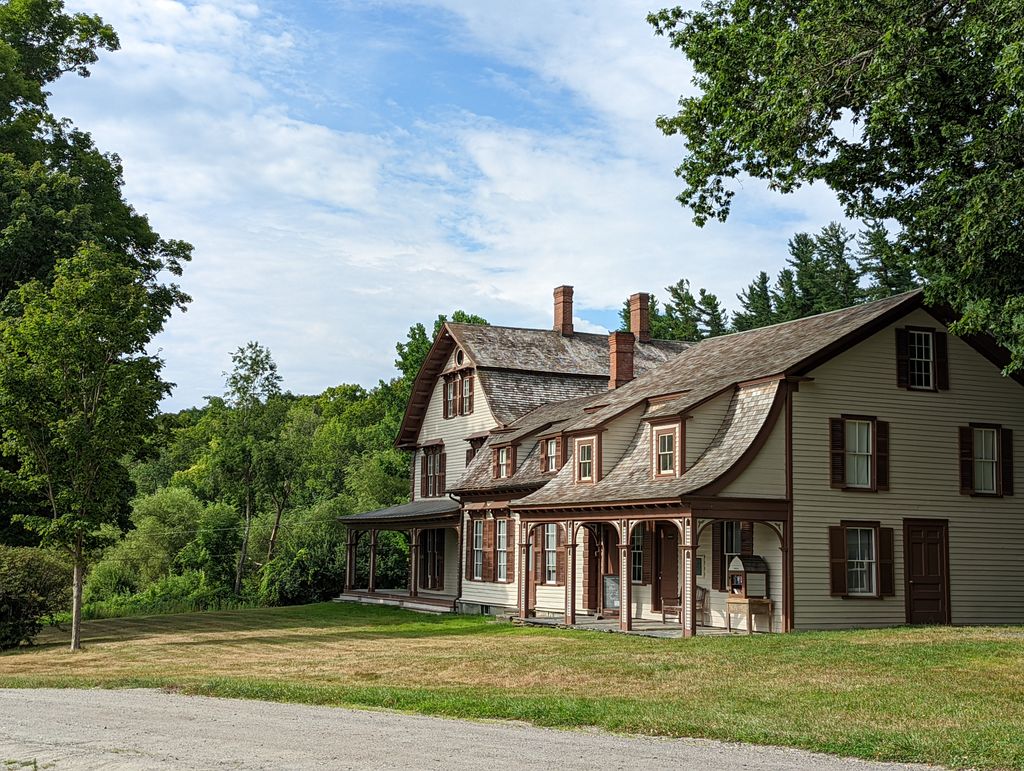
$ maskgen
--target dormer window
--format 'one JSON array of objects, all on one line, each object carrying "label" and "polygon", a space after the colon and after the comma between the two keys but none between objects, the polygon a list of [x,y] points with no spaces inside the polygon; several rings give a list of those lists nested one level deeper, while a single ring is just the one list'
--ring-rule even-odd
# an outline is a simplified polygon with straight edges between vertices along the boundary
[{"label": "dormer window", "polygon": [[679,424],[652,428],[651,439],[651,455],[652,473],[655,478],[666,478],[675,477],[682,473],[680,460],[682,451],[681,432]]},{"label": "dormer window", "polygon": [[515,459],[515,454],[514,447],[508,446],[494,449],[493,457],[493,474],[495,479],[505,479],[511,477],[514,469]]},{"label": "dormer window", "polygon": [[554,472],[558,470],[558,439],[548,439],[545,443],[546,448],[545,467],[545,471],[550,472]]},{"label": "dormer window", "polygon": [[594,441],[579,441],[576,446],[576,482],[594,482]]}]

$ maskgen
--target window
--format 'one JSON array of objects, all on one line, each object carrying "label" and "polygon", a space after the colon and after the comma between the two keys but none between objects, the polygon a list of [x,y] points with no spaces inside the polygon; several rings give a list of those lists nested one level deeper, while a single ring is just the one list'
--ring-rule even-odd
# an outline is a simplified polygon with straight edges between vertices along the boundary
[{"label": "window", "polygon": [[851,487],[870,488],[872,484],[872,425],[870,421],[860,420],[845,420],[846,440],[846,486]]},{"label": "window", "polygon": [[847,569],[847,593],[851,595],[860,595],[875,596],[877,592],[876,584],[877,566],[875,536],[876,532],[874,528],[854,527],[846,527]]},{"label": "window", "polygon": [[[723,529],[724,572],[727,577],[732,559],[742,553],[742,530],[740,521],[725,521]],[[742,579],[737,575],[730,582],[727,588],[730,592],[739,590]]]},{"label": "window", "polygon": [[509,478],[511,470],[511,448],[507,447],[501,447],[496,450],[497,455],[496,464],[497,471],[495,476],[498,478]]},{"label": "window", "polygon": [[933,333],[929,331],[916,330],[910,329],[908,333],[908,371],[909,379],[908,384],[911,389],[933,390],[935,386],[934,369],[934,354]]},{"label": "window", "polygon": [[507,535],[508,519],[496,519],[496,526],[497,573],[496,580],[500,582],[506,582],[508,579],[508,540]]},{"label": "window", "polygon": [[594,477],[593,468],[593,443],[588,442],[586,443],[581,443],[577,445],[577,481],[593,481]]},{"label": "window", "polygon": [[463,376],[461,380],[461,415],[470,415],[473,411],[473,376]]},{"label": "window", "polygon": [[697,556],[695,559],[695,575],[698,577],[704,577],[704,558],[701,556]]},{"label": "window", "polygon": [[635,527],[632,534],[631,543],[631,577],[632,583],[638,584],[643,582],[643,532],[642,525]]},{"label": "window", "polygon": [[438,590],[443,589],[445,534],[445,529],[429,529],[421,532],[420,541],[419,566],[420,574],[420,587],[429,590]]},{"label": "window", "polygon": [[675,476],[675,434],[674,429],[669,431],[657,431],[655,435],[657,443],[656,452],[657,456],[656,461],[656,474],[660,476],[664,475]]},{"label": "window", "polygon": [[466,452],[466,465],[468,466],[474,459],[478,451],[486,441],[486,437],[474,437],[467,440],[470,445]]},{"label": "window", "polygon": [[455,417],[458,413],[458,381],[454,379],[449,379],[445,385],[445,417],[450,418]]},{"label": "window", "polygon": [[978,493],[996,494],[998,490],[997,455],[997,429],[991,428],[974,428],[974,491]]},{"label": "window", "polygon": [[545,466],[544,470],[548,472],[554,472],[558,470],[558,439],[549,439],[545,441]]},{"label": "window", "polygon": [[446,457],[442,446],[438,445],[423,448],[421,463],[421,480],[420,493],[421,497],[439,497],[445,493],[446,484],[445,477]]},{"label": "window", "polygon": [[959,428],[960,486],[960,494],[1009,496],[1014,494],[1013,430],[994,424],[972,424]]},{"label": "window", "polygon": [[483,535],[484,523],[482,519],[475,519],[473,522],[473,571],[472,575],[474,580],[482,580],[483,576],[484,555],[483,544]]},{"label": "window", "polygon": [[543,536],[545,584],[557,584],[557,524],[548,524],[544,526],[544,532]]}]

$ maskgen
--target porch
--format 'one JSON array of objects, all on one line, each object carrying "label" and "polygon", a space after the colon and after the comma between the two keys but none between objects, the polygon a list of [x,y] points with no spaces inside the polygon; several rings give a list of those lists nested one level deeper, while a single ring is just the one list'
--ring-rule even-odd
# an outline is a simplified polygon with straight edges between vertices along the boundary
[{"label": "porch", "polygon": [[[680,639],[684,637],[682,625],[671,619],[664,623],[660,621],[642,618],[633,619],[630,630],[622,630],[618,618],[586,616],[577,616],[575,624],[567,625],[562,617],[542,617],[516,618],[515,622],[527,626],[532,626],[598,632],[615,633],[663,639]],[[697,636],[722,636],[730,634],[726,629],[700,626],[696,631]],[[738,630],[732,634],[741,634]]]},{"label": "porch", "polygon": [[454,597],[427,596],[421,595],[411,596],[408,590],[396,589],[370,592],[366,590],[353,589],[344,592],[333,600],[337,602],[353,602],[362,604],[395,607],[422,612],[437,613],[451,613],[456,611],[456,601]]}]

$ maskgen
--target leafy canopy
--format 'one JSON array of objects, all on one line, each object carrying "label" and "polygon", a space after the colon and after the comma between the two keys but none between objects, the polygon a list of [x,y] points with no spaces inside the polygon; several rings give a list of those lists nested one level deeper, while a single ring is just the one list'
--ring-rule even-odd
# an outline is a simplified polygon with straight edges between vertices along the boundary
[{"label": "leafy canopy", "polygon": [[648,15],[649,22],[692,62],[699,95],[681,97],[677,115],[659,117],[658,125],[666,134],[682,136],[688,149],[677,171],[685,186],[678,200],[692,209],[696,223],[728,216],[740,175],[764,179],[773,190],[788,193],[807,183],[822,182],[835,191],[851,218],[895,223],[899,245],[927,284],[930,300],[948,302],[961,316],[954,332],[988,331],[1013,353],[1009,371],[1024,368],[1024,139],[1024,20],[1020,0],[889,0],[857,4],[842,0],[705,0],[698,10],[668,9]]}]

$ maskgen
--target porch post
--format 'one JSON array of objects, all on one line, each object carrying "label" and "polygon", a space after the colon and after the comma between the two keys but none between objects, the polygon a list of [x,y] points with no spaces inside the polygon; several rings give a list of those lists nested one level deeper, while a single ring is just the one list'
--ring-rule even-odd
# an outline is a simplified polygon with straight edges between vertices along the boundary
[{"label": "porch post", "polygon": [[345,575],[344,592],[349,593],[355,588],[356,572],[356,552],[358,537],[358,531],[349,528],[347,535],[346,570]]},{"label": "porch post", "polygon": [[376,574],[377,552],[377,529],[371,529],[370,534],[369,576],[368,583],[368,592],[372,593],[376,591]]},{"label": "porch post", "polygon": [[419,572],[419,529],[413,527],[410,531],[410,558],[409,597],[416,597],[417,595]]},{"label": "porch post", "polygon": [[619,562],[620,566],[620,598],[619,619],[620,631],[628,632],[632,630],[631,579],[630,524],[629,520],[622,520],[620,524]]},{"label": "porch post", "polygon": [[566,523],[569,531],[566,541],[566,567],[565,588],[565,625],[575,625],[576,618],[575,601],[576,575],[576,522],[570,521]]},{"label": "porch post", "polygon": [[681,553],[683,610],[683,627],[682,631],[684,639],[696,635],[695,578],[694,568],[695,564],[694,554],[697,546],[694,542],[694,519],[691,515],[682,519]]},{"label": "porch post", "polygon": [[529,593],[530,570],[529,561],[530,549],[529,536],[531,531],[528,523],[520,521],[521,536],[519,540],[520,546],[520,562],[517,574],[519,583],[519,611],[521,620],[529,617]]}]

